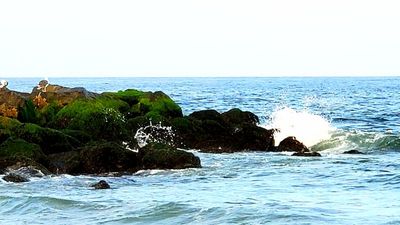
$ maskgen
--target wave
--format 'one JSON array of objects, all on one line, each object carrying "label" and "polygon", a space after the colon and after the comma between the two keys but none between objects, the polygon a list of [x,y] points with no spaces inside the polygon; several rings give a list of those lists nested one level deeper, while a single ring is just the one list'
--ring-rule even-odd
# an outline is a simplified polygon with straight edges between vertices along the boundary
[{"label": "wave", "polygon": [[328,151],[333,153],[336,152],[341,152],[353,149],[368,152],[389,150],[400,150],[400,137],[392,134],[385,134],[372,132],[350,131],[338,130],[332,134],[331,138],[320,142],[315,145],[311,146],[311,149],[315,151]]},{"label": "wave", "polygon": [[295,136],[299,140],[303,142],[308,148],[322,141],[330,138],[333,131],[336,130],[327,119],[319,115],[314,114],[307,111],[297,111],[288,107],[281,108],[277,108],[271,115],[268,123],[265,128],[272,129],[277,129],[274,135],[276,146],[284,139],[289,136]]},{"label": "wave", "polygon": [[326,151],[332,153],[341,153],[345,151],[356,149],[362,151],[391,150],[400,150],[400,137],[391,133],[367,132],[355,130],[351,131],[337,128],[327,119],[322,116],[314,114],[306,110],[302,111],[297,111],[288,107],[281,107],[283,108],[278,108],[270,115],[268,124],[264,127],[277,130],[274,135],[276,146],[285,138],[289,136],[294,136],[308,147],[314,151]]}]

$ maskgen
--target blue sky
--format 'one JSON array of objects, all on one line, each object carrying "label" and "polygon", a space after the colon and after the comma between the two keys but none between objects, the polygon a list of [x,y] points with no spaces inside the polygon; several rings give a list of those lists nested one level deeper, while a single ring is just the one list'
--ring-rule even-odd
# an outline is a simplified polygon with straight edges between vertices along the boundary
[{"label": "blue sky", "polygon": [[46,0],[6,1],[0,0],[0,77],[25,76],[221,76],[357,76],[400,75],[400,22],[400,1],[338,0],[333,1],[319,0],[239,0],[148,0],[144,1],[130,0],[107,1],[97,0],[74,0],[62,1]]}]

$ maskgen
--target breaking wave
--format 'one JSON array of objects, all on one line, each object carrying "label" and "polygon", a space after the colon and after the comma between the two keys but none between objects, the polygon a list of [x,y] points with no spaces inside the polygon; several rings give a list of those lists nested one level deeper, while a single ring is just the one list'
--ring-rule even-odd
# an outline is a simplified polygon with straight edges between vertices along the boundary
[{"label": "breaking wave", "polygon": [[342,153],[343,151],[354,150],[368,151],[385,150],[400,150],[400,136],[390,133],[367,132],[355,130],[345,130],[337,128],[327,119],[319,115],[314,114],[308,111],[297,111],[288,107],[277,108],[270,116],[268,124],[265,127],[269,129],[275,129],[277,130],[274,135],[276,146],[285,138],[289,136],[294,136],[308,147],[315,151],[326,151],[332,153]]},{"label": "breaking wave", "polygon": [[310,147],[322,141],[330,138],[332,133],[335,129],[330,123],[330,122],[321,116],[313,114],[309,112],[305,111],[297,111],[288,107],[278,108],[271,114],[269,122],[266,127],[270,129],[277,129],[274,136],[276,145],[277,145],[284,139],[289,136],[294,136],[308,147]]}]

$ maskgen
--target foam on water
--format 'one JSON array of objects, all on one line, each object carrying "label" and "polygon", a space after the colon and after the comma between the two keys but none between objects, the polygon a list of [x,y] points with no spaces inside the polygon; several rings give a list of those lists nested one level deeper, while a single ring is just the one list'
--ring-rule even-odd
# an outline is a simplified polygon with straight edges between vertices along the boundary
[{"label": "foam on water", "polygon": [[390,151],[395,150],[395,151],[400,149],[400,137],[392,134],[371,132],[364,132],[355,130],[351,131],[347,131],[338,129],[332,133],[331,138],[322,141],[317,144],[312,146],[311,149],[315,151],[323,151],[328,154],[339,154],[349,150],[359,150],[365,152],[373,152],[389,150]]},{"label": "foam on water", "polygon": [[295,136],[299,140],[305,144],[306,146],[310,147],[324,140],[330,139],[332,133],[335,129],[330,123],[330,122],[321,116],[311,113],[307,111],[297,111],[288,107],[284,107],[276,109],[271,115],[269,122],[266,127],[269,129],[278,129],[274,136],[276,145],[277,145],[284,139],[289,136]]}]

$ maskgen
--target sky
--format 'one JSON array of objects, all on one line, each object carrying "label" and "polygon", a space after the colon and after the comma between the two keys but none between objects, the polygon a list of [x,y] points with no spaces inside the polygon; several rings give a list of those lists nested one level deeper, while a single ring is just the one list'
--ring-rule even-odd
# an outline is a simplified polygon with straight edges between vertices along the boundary
[{"label": "sky", "polygon": [[245,0],[95,0],[0,0],[0,77],[27,76],[226,76],[400,76],[400,1],[396,0]]}]

